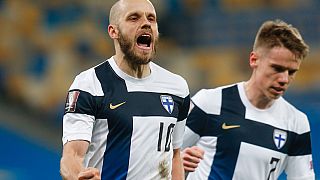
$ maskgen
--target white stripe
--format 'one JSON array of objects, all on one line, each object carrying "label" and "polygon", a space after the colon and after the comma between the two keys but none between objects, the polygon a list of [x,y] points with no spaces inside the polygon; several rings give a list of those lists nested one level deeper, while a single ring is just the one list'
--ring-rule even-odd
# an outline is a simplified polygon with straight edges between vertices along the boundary
[{"label": "white stripe", "polygon": [[94,116],[84,114],[72,113],[68,113],[64,115],[63,120],[63,136],[62,140],[64,145],[67,141],[77,140],[85,140],[90,142],[91,140],[92,131],[94,120]]},{"label": "white stripe", "polygon": [[94,128],[91,141],[86,157],[84,161],[84,166],[87,167],[95,167],[99,169],[101,173],[102,172],[103,158],[107,144],[107,137],[109,133],[108,124],[108,123],[107,119],[96,119]]},{"label": "white stripe", "polygon": [[211,169],[211,164],[212,166],[214,156],[216,152],[217,137],[201,137],[200,141],[196,144],[199,147],[205,151],[205,152],[203,160],[201,160],[199,164],[196,172],[190,173],[189,174],[187,179],[190,180],[196,180],[203,179],[203,177],[208,177],[210,173]]}]

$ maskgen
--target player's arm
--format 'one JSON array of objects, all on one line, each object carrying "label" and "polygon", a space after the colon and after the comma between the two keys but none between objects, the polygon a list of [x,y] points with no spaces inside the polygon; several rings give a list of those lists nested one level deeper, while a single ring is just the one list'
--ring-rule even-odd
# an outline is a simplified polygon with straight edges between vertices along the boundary
[{"label": "player's arm", "polygon": [[181,154],[184,170],[187,172],[194,172],[200,162],[203,158],[204,154],[204,150],[197,146],[195,146],[198,141],[200,137],[199,135],[193,132],[190,128],[186,127],[186,130],[184,136],[183,146],[183,150]]},{"label": "player's arm", "polygon": [[204,150],[196,146],[197,142],[199,141],[200,137],[196,132],[201,132],[202,126],[202,125],[206,123],[202,120],[206,120],[205,116],[202,112],[196,111],[197,107],[194,110],[195,106],[192,101],[190,104],[190,110],[189,115],[187,119],[187,124],[186,129],[184,133],[183,148],[181,155],[182,160],[184,169],[187,172],[194,172],[200,162],[203,158],[204,154]]},{"label": "player's arm", "polygon": [[313,167],[311,149],[311,145],[310,132],[306,132],[306,133],[298,135],[297,134],[296,141],[293,145],[294,149],[290,152],[287,165],[285,169],[287,175],[287,179],[289,180],[293,180],[297,179],[302,180],[314,180],[315,176]]},{"label": "player's arm", "polygon": [[287,164],[285,168],[285,171],[287,175],[287,179],[290,180],[297,180],[295,179],[304,180],[314,180],[315,176],[314,169],[312,161],[312,150],[311,135],[309,121],[306,115],[302,113],[299,114],[297,114],[297,119],[299,123],[298,126],[301,132],[297,134],[295,134],[293,138],[294,140],[291,144],[288,155]]},{"label": "player's arm", "polygon": [[84,169],[83,164],[84,157],[86,153],[89,146],[89,142],[81,140],[77,140],[73,141],[70,141],[65,144],[63,148],[63,152],[62,157],[60,163],[60,171],[62,178],[62,179],[67,180],[76,180],[74,179],[82,180],[91,179],[93,180],[98,179],[96,180],[101,179],[100,176],[99,170],[98,170],[94,168],[90,168]]},{"label": "player's arm", "polygon": [[187,126],[184,134],[183,147],[183,149],[181,155],[182,160],[184,169],[187,172],[194,172],[200,162],[203,158],[204,154],[204,150],[197,146],[196,145],[200,138],[200,136],[194,132],[188,127]]},{"label": "player's arm", "polygon": [[173,150],[172,169],[172,179],[175,180],[182,180],[185,178],[184,173],[181,156],[181,149],[180,151],[183,142],[183,138],[185,129],[186,120],[188,113],[190,105],[190,98],[189,91],[187,88],[187,95],[184,99],[180,110],[179,111],[178,120],[174,128],[173,133],[173,137],[172,144]]},{"label": "player's arm", "polygon": [[183,180],[185,176],[184,175],[184,171],[181,158],[180,154],[180,152],[181,154],[180,149],[175,149],[173,150],[173,154],[172,171],[172,179],[175,180]]}]

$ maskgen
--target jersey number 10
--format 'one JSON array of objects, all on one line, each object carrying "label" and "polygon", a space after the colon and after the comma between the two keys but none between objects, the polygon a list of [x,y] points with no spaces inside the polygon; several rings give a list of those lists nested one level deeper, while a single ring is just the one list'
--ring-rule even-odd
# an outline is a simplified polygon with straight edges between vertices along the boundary
[{"label": "jersey number 10", "polygon": [[[175,124],[172,123],[168,126],[166,135],[165,140],[165,150],[163,151],[168,152],[170,149],[172,138],[173,129],[175,125]],[[161,151],[162,139],[164,126],[164,122],[160,122],[159,136],[158,139],[158,149],[156,150]]]}]

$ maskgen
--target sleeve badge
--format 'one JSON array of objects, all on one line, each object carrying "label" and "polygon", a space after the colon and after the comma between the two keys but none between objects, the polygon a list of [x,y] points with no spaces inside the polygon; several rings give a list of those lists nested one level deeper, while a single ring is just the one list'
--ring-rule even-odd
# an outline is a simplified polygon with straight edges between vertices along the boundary
[{"label": "sleeve badge", "polygon": [[68,112],[75,112],[76,108],[77,101],[80,93],[80,91],[71,91],[70,93],[69,91],[66,102],[65,110],[66,114]]}]

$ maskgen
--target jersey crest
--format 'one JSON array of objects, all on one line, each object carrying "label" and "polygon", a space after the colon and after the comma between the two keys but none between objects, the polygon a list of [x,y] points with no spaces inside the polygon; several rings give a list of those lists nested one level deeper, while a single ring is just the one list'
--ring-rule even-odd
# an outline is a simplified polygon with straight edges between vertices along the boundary
[{"label": "jersey crest", "polygon": [[162,105],[166,110],[170,115],[173,111],[174,107],[174,102],[171,96],[167,95],[161,95],[160,97]]},{"label": "jersey crest", "polygon": [[287,136],[287,132],[277,129],[275,129],[273,135],[274,142],[277,148],[280,149],[283,147],[286,142]]}]

